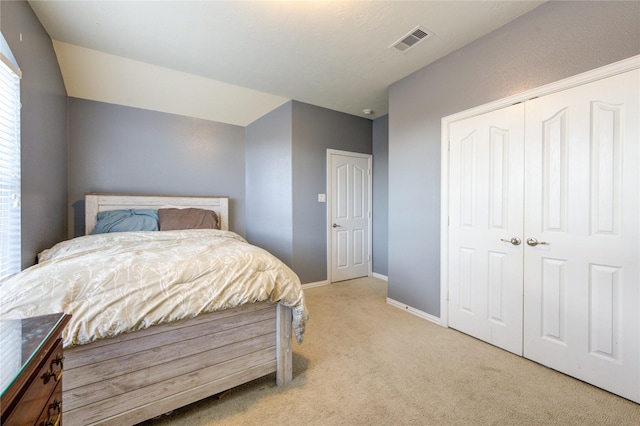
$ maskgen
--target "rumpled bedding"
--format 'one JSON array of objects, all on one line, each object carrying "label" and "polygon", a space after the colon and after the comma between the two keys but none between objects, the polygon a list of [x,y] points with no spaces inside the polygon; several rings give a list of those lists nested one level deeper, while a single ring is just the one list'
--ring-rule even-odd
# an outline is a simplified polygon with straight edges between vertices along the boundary
[{"label": "rumpled bedding", "polygon": [[85,236],[62,242],[39,254],[39,263],[0,283],[0,319],[15,319],[60,312],[72,314],[70,322],[63,333],[64,347],[71,347],[164,323],[190,318],[202,313],[221,310],[259,301],[278,302],[292,308],[294,332],[298,343],[302,342],[308,315],[299,278],[290,268],[265,250],[249,244],[240,236],[230,231],[208,229],[204,230],[122,232]]}]

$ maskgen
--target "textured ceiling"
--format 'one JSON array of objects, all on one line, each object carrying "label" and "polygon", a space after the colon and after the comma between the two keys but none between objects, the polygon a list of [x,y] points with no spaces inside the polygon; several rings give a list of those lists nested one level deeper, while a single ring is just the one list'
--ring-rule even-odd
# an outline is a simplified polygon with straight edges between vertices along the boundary
[{"label": "textured ceiling", "polygon": [[[373,119],[388,112],[387,88],[391,84],[482,36],[540,5],[541,1],[175,1],[30,1],[31,6],[53,40],[69,96],[120,104],[186,115],[245,126],[277,106],[292,99],[359,116],[368,108],[374,110]],[[388,48],[418,25],[436,34],[404,54]]]}]

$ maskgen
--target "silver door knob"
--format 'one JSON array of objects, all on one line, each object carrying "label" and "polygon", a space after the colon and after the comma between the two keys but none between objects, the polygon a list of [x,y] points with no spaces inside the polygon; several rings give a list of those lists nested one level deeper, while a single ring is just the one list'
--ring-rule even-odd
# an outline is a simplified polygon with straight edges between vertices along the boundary
[{"label": "silver door knob", "polygon": [[551,243],[545,242],[539,242],[537,239],[533,238],[528,238],[527,241],[526,241],[529,246],[533,246],[534,247],[538,245],[548,245]]},{"label": "silver door knob", "polygon": [[332,227],[335,228],[339,227],[341,226],[335,223],[333,223]]},{"label": "silver door knob", "polygon": [[521,240],[517,237],[514,237],[509,240],[505,239],[501,239],[501,241],[506,242],[508,242],[514,245],[515,246],[517,246],[521,244]]}]

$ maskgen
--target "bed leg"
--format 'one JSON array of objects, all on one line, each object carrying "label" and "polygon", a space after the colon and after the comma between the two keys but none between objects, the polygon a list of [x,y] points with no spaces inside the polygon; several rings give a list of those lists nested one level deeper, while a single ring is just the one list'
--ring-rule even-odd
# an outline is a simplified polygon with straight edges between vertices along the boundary
[{"label": "bed leg", "polygon": [[277,340],[276,344],[277,360],[276,383],[279,386],[289,383],[292,379],[292,309],[279,303],[277,306]]}]

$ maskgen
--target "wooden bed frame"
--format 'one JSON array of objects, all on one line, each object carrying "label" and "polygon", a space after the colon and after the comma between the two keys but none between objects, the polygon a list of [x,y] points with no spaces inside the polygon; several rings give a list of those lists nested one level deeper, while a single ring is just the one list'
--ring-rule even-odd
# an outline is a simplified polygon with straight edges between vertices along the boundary
[{"label": "wooden bed frame", "polygon": [[[63,417],[65,425],[115,424],[120,425],[137,423],[275,372],[277,386],[292,381],[292,310],[284,305],[261,302],[222,311],[200,315],[195,318],[158,326],[65,350],[63,390]],[[127,208],[194,207],[215,210],[221,218],[222,229],[228,229],[228,197],[202,197],[101,194],[86,194],[85,203],[87,234],[95,225],[95,215],[100,211]]]},{"label": "wooden bed frame", "polygon": [[225,230],[229,229],[228,197],[212,196],[205,196],[160,195],[128,194],[85,193],[85,234],[89,235],[95,226],[97,213],[104,211],[122,209],[153,209],[173,207],[183,208],[190,207],[212,210],[216,212],[220,219],[220,229]]}]

